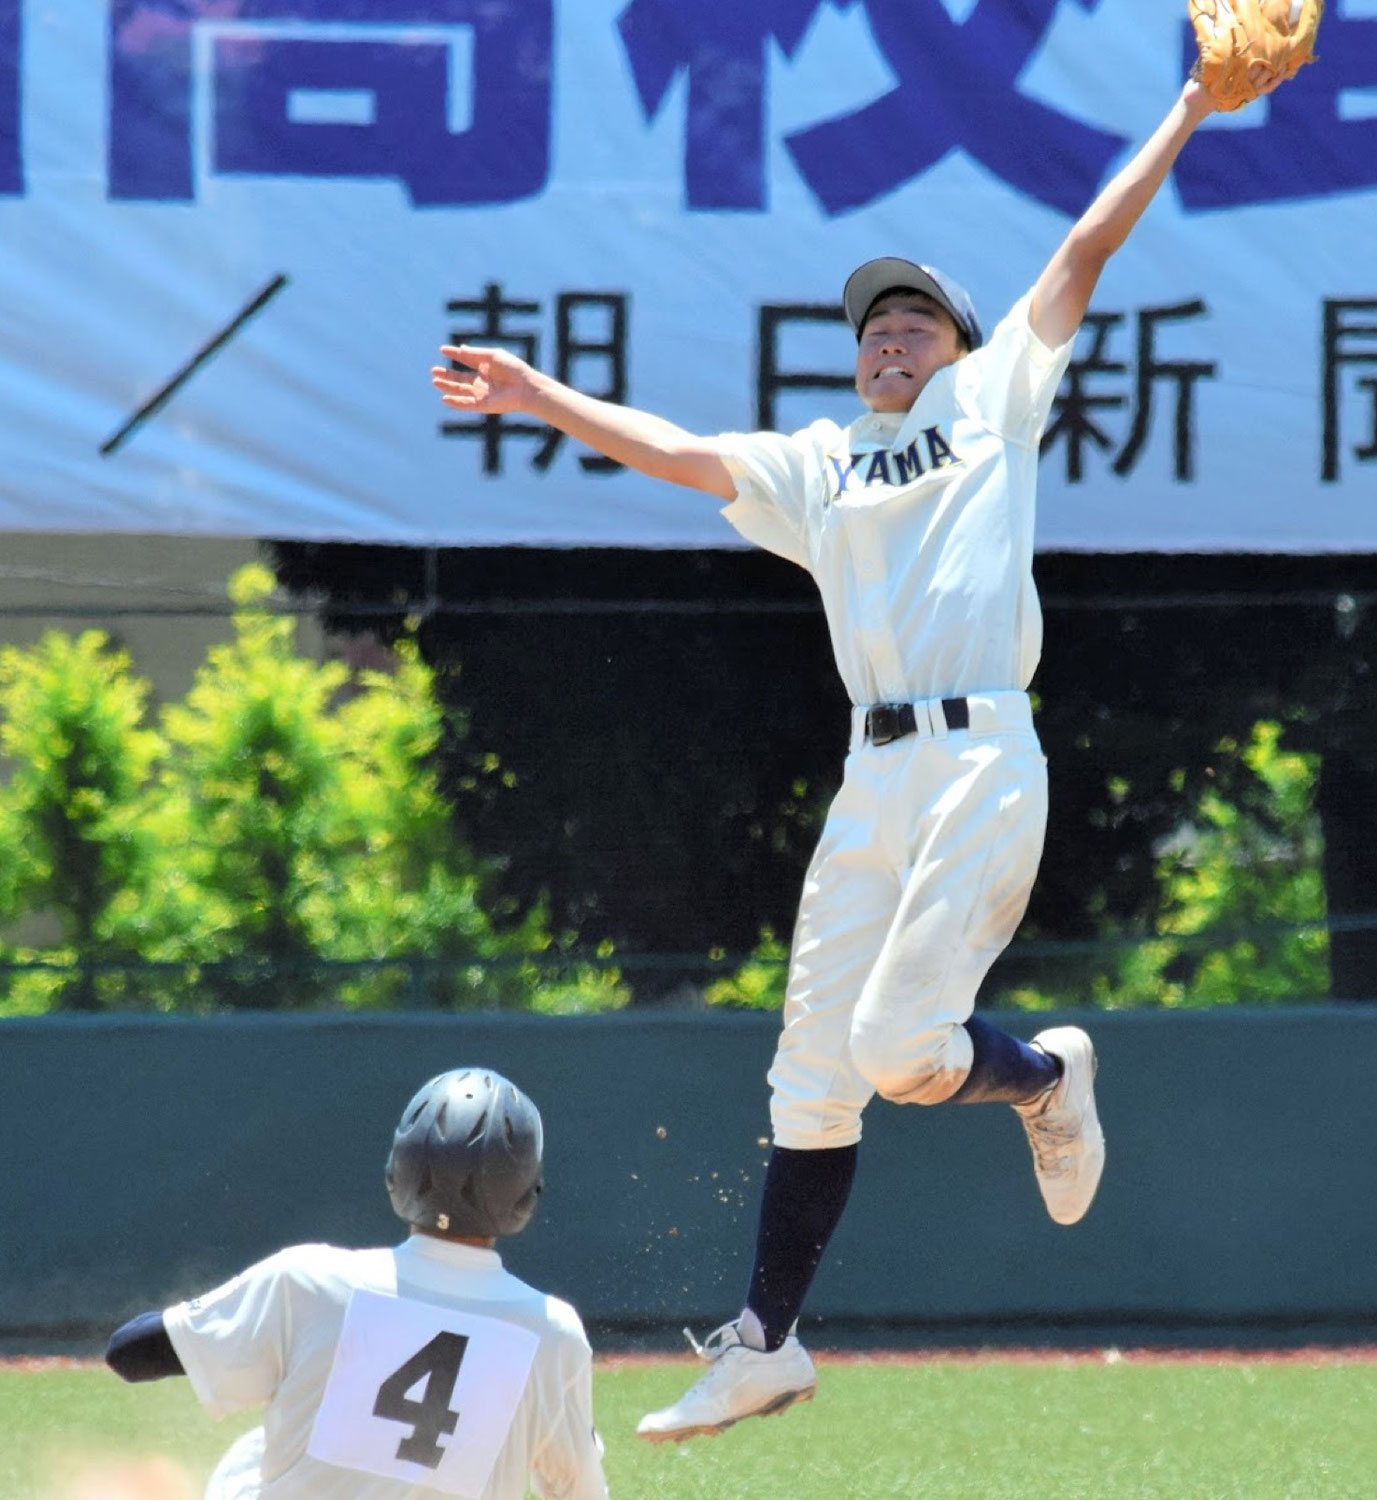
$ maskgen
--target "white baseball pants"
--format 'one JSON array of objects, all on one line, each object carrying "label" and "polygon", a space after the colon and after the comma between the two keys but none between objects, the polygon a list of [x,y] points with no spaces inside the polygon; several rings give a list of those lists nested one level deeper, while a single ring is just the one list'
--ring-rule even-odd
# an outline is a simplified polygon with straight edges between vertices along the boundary
[{"label": "white baseball pants", "polygon": [[775,1143],[794,1150],[842,1147],[860,1140],[862,1110],[876,1092],[895,1102],[937,1104],[951,1097],[968,1074],[973,1053],[966,1029],[980,983],[1023,917],[1041,856],[1047,809],[1046,767],[1025,693],[1001,692],[968,696],[970,729],[948,732],[939,702],[914,704],[919,731],[880,747],[864,743],[864,710],[856,710],[845,773],[805,879],[794,935],[782,1034],[769,1077]]}]

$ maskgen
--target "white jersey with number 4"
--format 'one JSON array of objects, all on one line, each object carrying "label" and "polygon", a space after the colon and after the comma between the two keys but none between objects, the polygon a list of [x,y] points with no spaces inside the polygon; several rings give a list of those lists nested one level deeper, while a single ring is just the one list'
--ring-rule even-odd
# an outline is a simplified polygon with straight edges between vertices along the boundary
[{"label": "white jersey with number 4", "polygon": [[591,1353],[578,1316],[568,1304],[538,1292],[504,1270],[497,1252],[417,1234],[396,1248],[350,1250],[324,1245],[296,1246],[273,1255],[213,1292],[166,1310],[169,1337],[203,1406],[220,1415],[263,1405],[265,1423],[231,1448],[206,1493],[215,1500],[430,1500],[439,1495],[477,1500],[519,1500],[531,1490],[543,1500],[603,1500],[607,1493],[592,1412]]}]

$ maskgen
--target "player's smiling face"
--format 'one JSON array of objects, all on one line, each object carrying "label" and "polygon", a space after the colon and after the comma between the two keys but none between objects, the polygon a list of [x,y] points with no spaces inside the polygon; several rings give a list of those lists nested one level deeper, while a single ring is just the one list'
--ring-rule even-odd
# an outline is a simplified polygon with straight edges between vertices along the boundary
[{"label": "player's smiling face", "polygon": [[935,371],[958,360],[965,351],[954,319],[933,300],[917,292],[901,292],[880,297],[868,315],[860,337],[856,367],[856,391],[869,408],[878,412],[908,412]]}]

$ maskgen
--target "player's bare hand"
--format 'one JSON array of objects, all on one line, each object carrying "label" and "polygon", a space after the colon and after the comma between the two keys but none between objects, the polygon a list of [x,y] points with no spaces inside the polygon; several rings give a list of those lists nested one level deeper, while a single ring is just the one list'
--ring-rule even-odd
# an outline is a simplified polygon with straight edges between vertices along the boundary
[{"label": "player's bare hand", "polygon": [[442,347],[440,352],[452,365],[431,367],[431,380],[445,404],[458,410],[481,414],[500,414],[526,410],[534,394],[536,373],[525,361],[501,348],[464,345]]},{"label": "player's bare hand", "polygon": [[1209,92],[1197,78],[1190,76],[1184,83],[1182,98],[1187,110],[1193,120],[1198,121],[1217,109],[1217,104]]}]

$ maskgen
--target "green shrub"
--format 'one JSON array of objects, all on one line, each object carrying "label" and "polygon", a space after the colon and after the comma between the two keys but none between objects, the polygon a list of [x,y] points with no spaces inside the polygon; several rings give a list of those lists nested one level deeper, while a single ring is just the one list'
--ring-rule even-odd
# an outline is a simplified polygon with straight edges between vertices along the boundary
[{"label": "green shrub", "polygon": [[[132,676],[130,659],[97,630],[75,637],[49,632],[30,650],[0,649],[0,750],[14,767],[0,792],[0,922],[13,923],[23,915],[53,924],[58,934],[54,949],[106,963],[137,956],[130,925],[153,876],[154,848],[146,814],[146,782],[162,747],[158,734],[143,725],[148,686]],[[24,1012],[57,1004],[76,1009],[97,1009],[100,1001],[88,976],[34,976],[23,977],[16,1002]],[[18,959],[21,950],[5,949],[5,958]]]},{"label": "green shrub", "polygon": [[1319,757],[1282,749],[1282,727],[1266,720],[1255,724],[1246,743],[1226,739],[1218,744],[1214,783],[1185,814],[1174,836],[1158,851],[1155,874],[1160,900],[1151,934],[1115,934],[1118,957],[1086,975],[1083,990],[1032,985],[1011,992],[1011,1002],[1032,1009],[1087,1002],[1105,1008],[1206,1006],[1318,998],[1328,993],[1328,944],[1320,819],[1315,807]]},{"label": "green shrub", "polygon": [[74,1006],[209,1010],[223,1006],[379,1008],[397,1004],[574,1011],[623,1005],[627,993],[606,952],[581,961],[570,936],[551,933],[543,905],[515,913],[497,899],[491,868],[467,847],[431,765],[445,727],[429,671],[411,644],[401,645],[396,673],[365,672],[355,682],[341,663],[317,663],[296,653],[296,621],[262,607],[275,582],[269,571],[255,565],[231,579],[234,639],[211,649],[184,701],[164,707],[157,729],[142,725],[148,689],[101,636],[48,637],[37,651],[0,654],[0,733],[15,770],[0,799],[0,828],[8,856],[0,867],[0,900],[6,922],[47,910],[60,921],[60,946],[7,950],[9,962],[75,963],[75,976],[55,968],[11,972],[3,1010],[11,1014]]},{"label": "green shrub", "polygon": [[789,945],[777,938],[771,929],[765,928],[747,960],[732,974],[708,984],[703,996],[709,1005],[760,1010],[781,1009],[784,1001],[789,955]]}]

